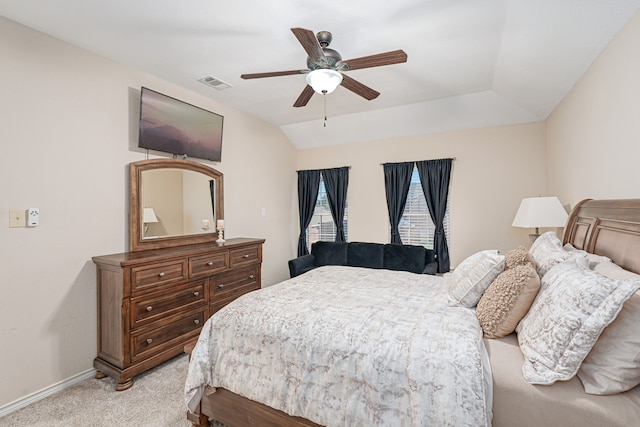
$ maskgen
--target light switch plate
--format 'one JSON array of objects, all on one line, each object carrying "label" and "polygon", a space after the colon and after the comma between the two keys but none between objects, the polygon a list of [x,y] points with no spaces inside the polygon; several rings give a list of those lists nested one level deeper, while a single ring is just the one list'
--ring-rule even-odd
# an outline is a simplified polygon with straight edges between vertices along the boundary
[{"label": "light switch plate", "polygon": [[25,227],[26,225],[26,211],[24,210],[10,210],[9,214],[10,220],[10,228]]}]

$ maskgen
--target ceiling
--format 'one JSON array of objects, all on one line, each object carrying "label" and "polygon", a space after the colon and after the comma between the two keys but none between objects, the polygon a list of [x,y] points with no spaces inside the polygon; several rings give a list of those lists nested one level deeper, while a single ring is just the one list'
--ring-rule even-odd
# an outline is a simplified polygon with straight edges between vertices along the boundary
[{"label": "ceiling", "polygon": [[[267,1],[253,0],[231,1],[120,0],[98,1],[74,0],[0,0],[0,15],[122,63],[128,64],[279,126],[298,149],[437,132],[545,120],[608,43],[640,7],[640,0],[325,0],[314,2],[289,0]],[[327,30],[333,34],[332,48],[340,52],[344,60],[402,48],[409,55],[406,63],[348,72],[349,76],[382,93],[370,102],[341,87],[325,97],[316,93],[306,107],[295,109],[292,105],[306,84],[304,74],[251,80],[240,79],[241,74],[306,68],[306,54],[290,30],[294,26],[316,31]],[[233,87],[219,91],[196,81],[209,74],[229,83]],[[325,99],[328,122],[323,126]]]}]

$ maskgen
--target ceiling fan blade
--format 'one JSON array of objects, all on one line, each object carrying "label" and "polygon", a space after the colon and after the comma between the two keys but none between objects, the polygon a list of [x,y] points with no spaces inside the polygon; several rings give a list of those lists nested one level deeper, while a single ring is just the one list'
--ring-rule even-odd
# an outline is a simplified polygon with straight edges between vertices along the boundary
[{"label": "ceiling fan blade", "polygon": [[293,70],[273,72],[256,73],[246,74],[242,74],[240,77],[243,79],[252,79],[270,77],[284,76],[288,75],[301,74],[309,71],[305,69],[303,70]]},{"label": "ceiling fan blade", "polygon": [[343,75],[343,79],[341,85],[347,89],[363,97],[368,100],[376,99],[380,94],[380,93],[367,86],[352,78],[344,74]]},{"label": "ceiling fan blade", "polygon": [[293,106],[296,107],[301,107],[306,106],[309,101],[315,92],[311,86],[307,85],[303,90],[296,101],[295,102]]},{"label": "ceiling fan blade", "polygon": [[389,65],[406,62],[407,60],[407,54],[402,50],[396,50],[383,53],[372,55],[346,60],[341,61],[337,64],[347,64],[348,68],[345,70],[353,70]]},{"label": "ceiling fan blade", "polygon": [[317,39],[315,34],[311,31],[306,29],[300,28],[291,28],[291,30],[313,62],[315,63],[328,65],[328,62],[322,49]]}]

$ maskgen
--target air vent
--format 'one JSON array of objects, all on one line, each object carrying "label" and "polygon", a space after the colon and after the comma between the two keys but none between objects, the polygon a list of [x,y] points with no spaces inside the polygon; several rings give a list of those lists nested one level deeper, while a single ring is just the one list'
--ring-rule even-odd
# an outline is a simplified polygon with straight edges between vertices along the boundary
[{"label": "air vent", "polygon": [[207,75],[197,80],[215,89],[220,90],[222,90],[233,87],[228,83],[222,80],[210,75]]}]

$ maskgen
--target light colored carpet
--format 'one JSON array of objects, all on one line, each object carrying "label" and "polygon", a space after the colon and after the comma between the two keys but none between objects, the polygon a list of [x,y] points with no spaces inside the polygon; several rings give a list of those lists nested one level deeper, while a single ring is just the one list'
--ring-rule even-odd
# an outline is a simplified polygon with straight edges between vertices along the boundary
[{"label": "light colored carpet", "polygon": [[187,427],[192,425],[186,418],[186,408],[183,395],[188,363],[187,354],[178,356],[163,364],[134,378],[134,385],[124,392],[115,392],[115,381],[110,378],[86,380],[6,416],[0,419],[0,427],[19,427],[23,426],[42,427],[112,427],[129,426],[170,427]]}]

